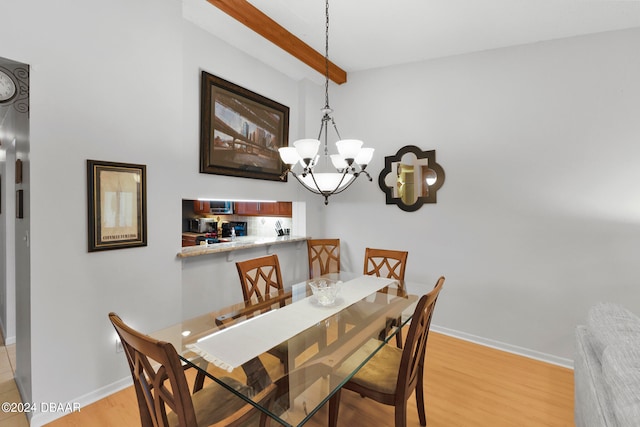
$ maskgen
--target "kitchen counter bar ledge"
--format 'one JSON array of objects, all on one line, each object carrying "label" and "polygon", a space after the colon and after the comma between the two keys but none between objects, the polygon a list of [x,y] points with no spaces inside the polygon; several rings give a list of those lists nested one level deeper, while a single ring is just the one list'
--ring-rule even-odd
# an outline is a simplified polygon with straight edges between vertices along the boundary
[{"label": "kitchen counter bar ledge", "polygon": [[236,237],[233,241],[194,246],[184,247],[177,255],[178,258],[183,258],[234,251],[265,246],[269,247],[274,245],[298,242],[306,242],[309,237],[299,236],[256,237],[254,236]]}]

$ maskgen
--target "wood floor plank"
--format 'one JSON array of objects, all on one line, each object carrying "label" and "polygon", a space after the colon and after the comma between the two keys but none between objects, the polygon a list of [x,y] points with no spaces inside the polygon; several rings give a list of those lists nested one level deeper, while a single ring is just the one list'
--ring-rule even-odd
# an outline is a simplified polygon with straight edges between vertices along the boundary
[{"label": "wood floor plank", "polygon": [[[425,388],[428,427],[515,427],[564,427],[573,426],[573,370],[527,358],[440,334],[430,332],[426,359]],[[130,387],[84,408],[80,412],[71,414],[50,423],[48,427],[78,427],[83,426],[116,427],[138,427],[140,423],[134,390]],[[393,408],[382,405],[346,390],[342,395],[339,420],[339,425],[351,427],[368,426],[393,426]],[[408,427],[420,426],[413,395],[408,405]],[[326,408],[322,408],[306,426],[313,427],[327,426]]]}]

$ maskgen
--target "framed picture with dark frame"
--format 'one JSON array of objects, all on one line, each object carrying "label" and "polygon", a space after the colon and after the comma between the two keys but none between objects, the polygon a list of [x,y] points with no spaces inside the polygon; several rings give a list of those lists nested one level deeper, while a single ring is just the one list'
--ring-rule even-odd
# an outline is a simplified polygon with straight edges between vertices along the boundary
[{"label": "framed picture with dark frame", "polygon": [[146,166],[142,165],[91,160],[87,160],[88,218],[88,252],[104,250],[143,246],[147,245],[146,186]]},{"label": "framed picture with dark frame", "polygon": [[280,181],[286,182],[286,165],[280,160],[278,148],[288,146],[289,111],[288,107],[228,81],[202,71],[201,82],[201,127],[200,150],[200,173],[206,173]]}]

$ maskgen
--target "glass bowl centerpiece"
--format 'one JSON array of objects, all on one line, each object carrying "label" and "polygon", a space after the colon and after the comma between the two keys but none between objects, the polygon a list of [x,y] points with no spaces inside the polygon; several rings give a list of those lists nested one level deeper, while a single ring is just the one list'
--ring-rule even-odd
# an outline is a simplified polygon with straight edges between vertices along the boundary
[{"label": "glass bowl centerpiece", "polygon": [[328,306],[334,304],[339,293],[342,285],[342,281],[334,281],[323,279],[318,279],[320,280],[310,281],[309,284],[316,299],[318,304],[324,306]]}]

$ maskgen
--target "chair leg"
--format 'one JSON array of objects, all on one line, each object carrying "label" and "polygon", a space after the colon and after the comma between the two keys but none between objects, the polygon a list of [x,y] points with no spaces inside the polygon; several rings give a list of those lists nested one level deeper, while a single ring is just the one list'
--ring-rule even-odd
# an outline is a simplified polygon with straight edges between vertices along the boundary
[{"label": "chair leg", "polygon": [[272,382],[262,362],[258,357],[254,357],[254,358],[243,364],[242,368],[247,377],[247,385],[251,388],[255,390],[261,390],[267,387]]},{"label": "chair leg", "polygon": [[406,400],[401,404],[396,406],[395,409],[395,427],[406,427],[406,416],[407,408],[406,410],[407,404],[406,406],[407,402]]},{"label": "chair leg", "polygon": [[270,417],[265,413],[261,413],[260,418],[260,427],[270,427],[271,421],[271,417]]},{"label": "chair leg", "polygon": [[[397,348],[402,349],[403,343],[402,334],[402,330],[399,325],[398,328],[399,329],[396,334],[396,342]],[[400,324],[399,322],[398,325]]]},{"label": "chair leg", "polygon": [[389,333],[393,328],[397,328],[397,332],[395,335],[397,349],[398,348],[402,349],[403,344],[401,323],[402,323],[400,318],[388,321],[386,326],[384,330],[380,332],[378,339],[383,342],[387,337]]},{"label": "chair leg", "polygon": [[319,330],[318,345],[320,350],[326,347],[327,345],[327,327],[329,326],[325,326],[324,323],[320,323],[325,327],[321,327],[320,332]]},{"label": "chair leg", "polygon": [[204,385],[205,375],[203,371],[199,370],[198,369],[194,383],[193,390],[192,394],[202,389]]},{"label": "chair leg", "polygon": [[334,395],[330,399],[329,403],[328,426],[331,427],[336,427],[337,425],[340,401],[341,389],[338,389]]},{"label": "chair leg", "polygon": [[424,390],[423,375],[424,369],[421,365],[415,392],[417,409],[420,423],[421,426],[426,426],[426,417],[424,395]]},{"label": "chair leg", "polygon": [[346,322],[340,315],[338,318],[338,338],[346,333]]}]

